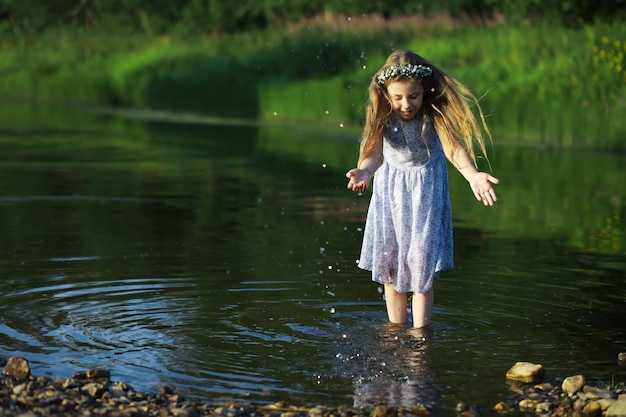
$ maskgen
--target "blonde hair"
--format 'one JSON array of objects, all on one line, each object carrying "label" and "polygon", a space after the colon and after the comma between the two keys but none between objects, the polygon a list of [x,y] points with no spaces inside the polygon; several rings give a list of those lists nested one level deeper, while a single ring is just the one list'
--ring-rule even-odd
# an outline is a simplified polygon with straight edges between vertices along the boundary
[{"label": "blonde hair", "polygon": [[[422,134],[430,118],[439,137],[445,153],[454,164],[455,141],[461,144],[476,165],[476,147],[486,158],[485,138],[492,139],[478,100],[471,91],[458,81],[445,73],[422,57],[410,51],[394,51],[372,78],[369,87],[369,99],[365,116],[365,124],[360,146],[359,164],[373,152],[382,139],[384,125],[393,112],[387,91],[387,86],[390,82],[400,79],[407,79],[406,75],[398,75],[385,80],[384,85],[379,82],[378,77],[384,71],[393,66],[420,65],[432,68],[432,76],[414,78],[424,86],[424,97],[421,109],[424,119]],[[473,104],[476,108],[478,119],[472,108]]]}]

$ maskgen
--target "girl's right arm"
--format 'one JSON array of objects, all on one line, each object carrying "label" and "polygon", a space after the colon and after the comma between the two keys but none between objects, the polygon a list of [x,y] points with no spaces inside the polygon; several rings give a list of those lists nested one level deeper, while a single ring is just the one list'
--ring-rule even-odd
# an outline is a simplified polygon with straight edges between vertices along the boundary
[{"label": "girl's right arm", "polygon": [[380,145],[376,147],[374,152],[361,160],[359,164],[358,168],[352,169],[347,172],[346,176],[349,180],[347,188],[353,191],[362,191],[366,189],[370,182],[371,178],[382,163],[383,158],[382,155],[382,139]]}]

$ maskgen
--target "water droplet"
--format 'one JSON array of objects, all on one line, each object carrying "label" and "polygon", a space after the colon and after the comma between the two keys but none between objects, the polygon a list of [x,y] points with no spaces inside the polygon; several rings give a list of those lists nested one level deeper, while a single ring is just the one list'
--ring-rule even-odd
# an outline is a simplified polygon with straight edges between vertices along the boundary
[{"label": "water droplet", "polygon": [[273,113],[275,117],[276,116],[279,114],[276,112]]},{"label": "water droplet", "polygon": [[320,254],[324,254],[325,253],[325,249],[324,247],[320,247]]},{"label": "water droplet", "polygon": [[329,270],[332,270],[333,268],[332,264],[331,266],[330,264],[328,267]]},{"label": "water droplet", "polygon": [[336,311],[335,308],[330,308],[329,312],[331,313],[329,314],[335,314]]},{"label": "water droplet", "polygon": [[328,110],[326,110],[325,113],[327,115],[331,112]]},{"label": "water droplet", "polygon": [[324,162],[322,165],[323,168],[326,168],[327,166],[326,162],[325,164]]},{"label": "water droplet", "polygon": [[348,335],[346,334],[342,334],[342,338],[345,339],[349,338],[348,337]]}]

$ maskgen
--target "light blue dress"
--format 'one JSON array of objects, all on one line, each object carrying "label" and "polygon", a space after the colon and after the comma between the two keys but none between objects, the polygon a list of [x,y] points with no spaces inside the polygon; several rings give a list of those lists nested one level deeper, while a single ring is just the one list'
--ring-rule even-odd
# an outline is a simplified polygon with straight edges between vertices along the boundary
[{"label": "light blue dress", "polygon": [[438,277],[439,271],[453,269],[453,250],[452,217],[448,181],[447,162],[439,139],[431,123],[427,124],[423,140],[422,135],[423,118],[421,113],[407,123],[394,113],[384,128],[383,151],[384,162],[374,174],[373,191],[368,211],[358,267],[372,272],[372,280],[381,284],[392,284],[398,292],[411,292],[424,293],[432,288],[433,280]]}]

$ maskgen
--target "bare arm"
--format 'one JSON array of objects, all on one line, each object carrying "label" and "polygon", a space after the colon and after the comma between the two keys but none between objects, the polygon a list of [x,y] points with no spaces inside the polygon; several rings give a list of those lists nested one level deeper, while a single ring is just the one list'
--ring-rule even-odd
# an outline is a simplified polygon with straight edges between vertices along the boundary
[{"label": "bare arm", "polygon": [[383,159],[382,150],[382,140],[381,140],[372,153],[361,160],[357,168],[349,170],[346,174],[346,176],[349,180],[347,188],[356,191],[362,191],[366,189],[370,182],[371,178],[382,163]]},{"label": "bare arm", "polygon": [[487,173],[478,171],[472,159],[464,148],[456,141],[454,149],[446,154],[447,157],[468,182],[474,194],[478,201],[482,201],[485,206],[492,206],[497,202],[497,197],[492,185],[500,183],[498,179]]}]

